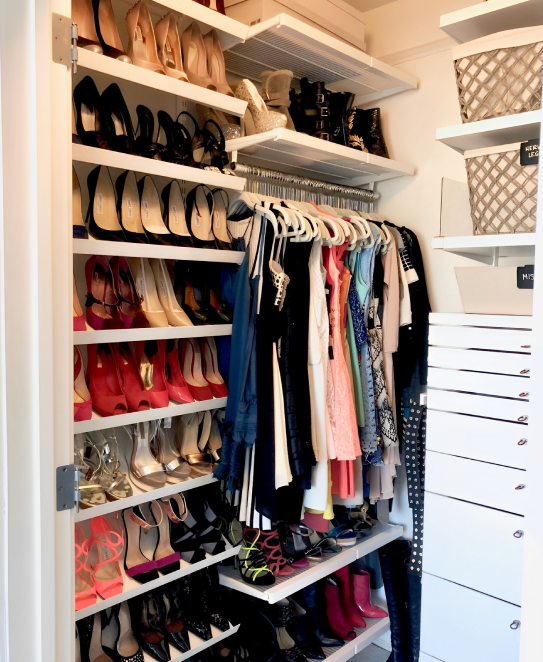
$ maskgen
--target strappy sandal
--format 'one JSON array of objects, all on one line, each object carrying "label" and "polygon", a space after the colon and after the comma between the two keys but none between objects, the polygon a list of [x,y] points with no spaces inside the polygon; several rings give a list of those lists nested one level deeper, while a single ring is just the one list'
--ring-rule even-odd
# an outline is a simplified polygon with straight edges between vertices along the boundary
[{"label": "strappy sandal", "polygon": [[115,501],[132,496],[133,492],[127,475],[120,470],[121,465],[119,457],[119,449],[114,429],[91,432],[87,433],[85,442],[87,446],[93,449],[99,458],[100,464],[100,468],[99,481],[105,492],[108,501]]},{"label": "strappy sandal", "polygon": [[246,527],[244,533],[245,539],[254,542],[264,554],[268,566],[272,572],[276,577],[290,576],[294,574],[294,570],[283,555],[277,529],[267,532]]},{"label": "strappy sandal", "polygon": [[98,562],[93,565],[93,581],[98,595],[103,599],[108,599],[123,592],[123,578],[120,567],[119,562],[124,543],[124,536],[120,530],[115,530],[117,521],[116,516],[107,517],[99,516],[90,520],[90,529],[92,537],[92,544],[96,545],[98,558]]},{"label": "strappy sandal", "polygon": [[95,604],[97,598],[96,589],[92,581],[92,569],[89,563],[89,557],[91,541],[84,534],[81,525],[77,523],[75,525],[75,609],[80,610]]},{"label": "strappy sandal", "polygon": [[267,566],[265,555],[256,545],[256,541],[252,542],[244,540],[240,548],[238,559],[240,573],[243,580],[247,583],[262,586],[267,586],[271,585],[276,581],[273,573]]},{"label": "strappy sandal", "polygon": [[343,547],[352,546],[356,544],[357,536],[353,529],[346,524],[340,524],[327,534],[332,538],[335,538],[338,546]]},{"label": "strappy sandal", "polygon": [[83,509],[95,507],[107,503],[106,495],[103,486],[99,481],[100,477],[100,464],[95,455],[87,456],[86,434],[74,434],[74,465],[79,474],[79,507]]},{"label": "strappy sandal", "polygon": [[151,524],[146,520],[140,507],[138,506],[122,511],[122,518],[125,530],[126,540],[126,551],[124,561],[125,573],[130,577],[143,584],[159,578],[158,567],[157,562],[148,558],[142,553],[140,541],[142,531],[148,531],[159,526],[162,522],[162,517],[158,523]]},{"label": "strappy sandal", "polygon": [[341,547],[338,545],[336,539],[329,534],[326,534],[315,531],[310,535],[310,541],[312,544],[312,548],[319,548],[323,554],[333,554],[338,553],[342,551]]},{"label": "strappy sandal", "polygon": [[182,458],[189,464],[191,473],[193,477],[199,477],[211,474],[213,470],[213,460],[206,451],[208,441],[211,428],[211,415],[209,411],[190,414],[182,415],[179,423],[177,444]]}]

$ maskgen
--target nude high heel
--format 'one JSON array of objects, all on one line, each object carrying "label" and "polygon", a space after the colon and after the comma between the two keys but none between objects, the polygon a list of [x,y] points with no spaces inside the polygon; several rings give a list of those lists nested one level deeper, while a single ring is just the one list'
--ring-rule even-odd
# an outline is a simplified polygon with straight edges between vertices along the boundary
[{"label": "nude high heel", "polygon": [[175,429],[170,422],[170,427],[165,427],[164,423],[158,428],[155,439],[155,444],[157,461],[163,464],[167,473],[167,483],[176,484],[189,478],[190,474],[190,467],[181,456],[175,442]]},{"label": "nude high heel", "polygon": [[192,322],[179,305],[175,296],[171,280],[167,269],[163,259],[151,259],[150,262],[157,288],[160,303],[166,314],[168,321],[171,326],[193,326]]},{"label": "nude high heel", "polygon": [[159,300],[154,277],[151,267],[147,258],[132,258],[129,262],[135,281],[137,291],[140,298],[143,312],[151,327],[156,328],[169,326],[168,319],[161,305]]},{"label": "nude high heel", "polygon": [[128,64],[132,62],[130,58],[125,52],[117,27],[113,10],[110,0],[92,0],[94,12],[94,17],[97,34],[105,55],[119,60]]},{"label": "nude high heel", "polygon": [[129,38],[128,53],[135,65],[158,73],[165,74],[164,68],[158,57],[156,40],[152,22],[147,6],[142,0],[140,0],[128,12],[126,18],[126,24]]},{"label": "nude high heel", "polygon": [[156,423],[143,422],[133,426],[132,436],[133,444],[130,462],[130,479],[141,491],[148,491],[164,487],[166,484],[167,477],[164,466],[155,459],[152,454],[150,448],[152,437],[156,431]]},{"label": "nude high heel", "polygon": [[89,420],[92,418],[92,402],[91,395],[87,387],[85,380],[82,356],[78,347],[74,346],[74,422]]},{"label": "nude high heel", "polygon": [[200,29],[197,23],[193,22],[181,35],[181,43],[185,73],[191,83],[217,92],[217,88],[209,75],[206,54],[206,49]]},{"label": "nude high heel", "polygon": [[209,400],[213,399],[213,394],[209,384],[202,374],[202,359],[199,345],[197,339],[184,339],[181,341],[182,355],[183,376],[192,395],[197,401]]},{"label": "nude high heel", "polygon": [[219,38],[215,30],[210,30],[204,37],[204,42],[206,54],[208,74],[218,92],[234,97],[234,93],[228,84],[226,78],[226,74],[224,56]]},{"label": "nude high heel", "polygon": [[227,397],[228,391],[223,379],[218,370],[218,358],[216,344],[213,337],[209,337],[201,339],[201,347],[203,352],[204,362],[204,370],[203,372],[204,378],[208,383],[214,397],[217,398]]},{"label": "nude high heel", "polygon": [[186,82],[190,82],[183,68],[180,39],[176,20],[172,13],[168,12],[165,16],[158,21],[155,26],[155,33],[158,52],[158,58],[164,69],[164,74]]},{"label": "nude high heel", "polygon": [[264,71],[261,76],[262,88],[262,96],[268,108],[284,115],[287,119],[286,128],[295,131],[295,127],[289,112],[290,100],[289,93],[293,76],[293,72],[288,70],[279,70],[277,71]]},{"label": "nude high heel", "polygon": [[98,36],[96,32],[93,9],[91,0],[72,0],[71,5],[71,22],[77,24],[78,41],[78,46],[99,54],[103,54],[103,50],[100,46]]}]

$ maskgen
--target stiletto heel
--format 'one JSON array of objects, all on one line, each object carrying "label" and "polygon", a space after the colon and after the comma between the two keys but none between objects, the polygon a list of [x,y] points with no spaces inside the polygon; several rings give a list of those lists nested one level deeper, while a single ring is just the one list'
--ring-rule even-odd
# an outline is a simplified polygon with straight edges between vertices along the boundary
[{"label": "stiletto heel", "polygon": [[91,540],[86,538],[80,524],[76,522],[75,527],[75,610],[80,610],[95,604],[97,598],[96,589],[92,581],[92,570],[89,564],[89,556]]},{"label": "stiletto heel", "polygon": [[72,228],[73,238],[80,239],[88,239],[88,233],[83,219],[82,210],[82,203],[80,183],[74,168],[72,166]]},{"label": "stiletto heel", "polygon": [[165,369],[166,379],[168,387],[168,391],[170,399],[181,404],[190,403],[195,401],[187,384],[182,373],[179,360],[179,351],[175,340],[167,340],[165,351]]},{"label": "stiletto heel", "polygon": [[134,65],[144,68],[157,73],[164,74],[164,68],[158,57],[157,50],[157,46],[152,21],[147,7],[143,1],[139,0],[128,12],[126,16],[126,23],[129,40],[128,53],[131,58]]},{"label": "stiletto heel", "polygon": [[113,9],[111,4],[111,0],[92,0],[93,4],[95,24],[98,37],[105,55],[129,64],[132,62],[130,58],[125,52],[116,24]]},{"label": "stiletto heel", "polygon": [[87,433],[85,440],[86,447],[91,449],[91,453],[95,454],[97,458],[97,478],[104,490],[108,501],[112,502],[132,496],[133,492],[132,487],[129,482],[128,476],[120,470],[119,450],[114,428],[102,431],[95,431]]},{"label": "stiletto heel", "polygon": [[225,62],[220,41],[215,30],[210,30],[203,38],[205,48],[208,72],[210,78],[217,91],[228,96],[234,97],[234,93],[228,84],[226,78]]},{"label": "stiletto heel", "polygon": [[[204,452],[208,437],[211,424],[211,415],[207,412],[208,416],[200,415],[196,413],[181,416],[178,429],[178,445],[181,455],[188,465],[193,476],[198,477],[211,474],[213,470],[212,464],[208,455]],[[202,439],[203,443],[199,443]]]},{"label": "stiletto heel", "polygon": [[175,296],[169,274],[164,261],[160,259],[151,259],[150,262],[157,288],[160,303],[166,314],[168,321],[171,326],[194,326],[184,311],[180,308]]},{"label": "stiletto heel", "polygon": [[188,78],[183,68],[180,40],[176,20],[172,13],[169,12],[155,24],[155,34],[158,53],[158,58],[164,69],[165,74],[185,82],[189,82]]},{"label": "stiletto heel", "polygon": [[134,277],[138,294],[140,298],[142,309],[145,316],[152,328],[166,327],[170,326],[166,315],[160,304],[153,273],[147,258],[132,258],[129,263]]},{"label": "stiletto heel", "polygon": [[114,82],[102,93],[101,98],[102,108],[110,123],[114,129],[109,141],[110,149],[128,154],[137,155],[134,130],[130,114],[119,86]]},{"label": "stiletto heel", "polygon": [[150,409],[150,400],[148,396],[140,374],[133,354],[128,343],[124,342],[113,345],[117,364],[121,378],[122,388],[127,401],[129,412],[145,411]]},{"label": "stiletto heel", "polygon": [[248,105],[247,111],[252,121],[248,123],[252,130],[245,132],[250,134],[253,129],[256,134],[269,131],[275,128],[284,128],[287,123],[287,117],[281,113],[269,110],[253,83],[249,79],[244,79],[237,85],[235,96],[240,99],[247,101]]},{"label": "stiletto heel", "polygon": [[209,385],[202,373],[202,359],[199,345],[197,339],[184,339],[181,341],[183,373],[183,376],[192,395],[196,400],[200,401],[213,399],[213,394]]},{"label": "stiletto heel", "polygon": [[152,559],[156,562],[159,572],[164,575],[180,570],[180,561],[181,557],[179,552],[175,552],[171,546],[170,541],[170,518],[177,519],[171,509],[168,509],[165,504],[158,501],[152,501],[149,505],[150,512],[155,522],[157,530],[157,541]]},{"label": "stiletto heel", "polygon": [[187,196],[186,203],[186,216],[188,229],[192,237],[194,246],[200,248],[216,248],[215,238],[212,231],[213,205],[213,196],[210,189],[206,186],[201,184],[191,190]]},{"label": "stiletto heel", "polygon": [[[116,662],[144,662],[143,652],[140,645],[136,640],[133,632],[128,604],[125,602],[112,607],[108,621],[108,625],[103,632],[102,637],[102,645],[105,652]],[[110,627],[113,623],[113,629]]]},{"label": "stiletto heel", "polygon": [[109,169],[99,166],[89,173],[87,180],[89,195],[89,204],[87,214],[87,223],[90,234],[97,239],[109,241],[124,241],[125,237],[117,215],[117,208],[114,189]]},{"label": "stiletto heel", "polygon": [[188,159],[191,152],[192,141],[189,133],[184,125],[174,120],[167,112],[160,110],[157,114],[157,118],[159,126],[157,140],[158,144],[163,133],[166,143],[165,147],[161,155],[162,160],[182,165],[190,165]]},{"label": "stiletto heel", "polygon": [[204,378],[208,383],[214,397],[217,398],[227,397],[228,391],[223,379],[218,370],[218,355],[215,341],[213,337],[203,338],[201,342],[201,347],[203,351],[204,367]]},{"label": "stiletto heel", "polygon": [[163,220],[159,196],[154,182],[150,176],[146,175],[139,180],[138,187],[140,198],[142,225],[151,243],[165,245],[170,245],[170,233]]},{"label": "stiletto heel", "polygon": [[141,551],[141,530],[149,531],[158,525],[147,522],[139,506],[136,507],[122,511],[122,518],[124,526],[126,541],[126,552],[124,562],[125,573],[130,577],[142,584],[152,581],[159,578],[158,567],[156,562],[147,558]]},{"label": "stiletto heel", "polygon": [[146,423],[140,423],[132,427],[132,438],[133,444],[130,462],[131,480],[138,488],[144,492],[160,488],[165,486],[167,478],[164,466],[160,463],[156,461],[151,452],[151,442],[152,438],[151,425],[156,433],[156,424]]},{"label": "stiletto heel", "polygon": [[79,47],[92,51],[99,54],[103,54],[103,49],[101,48],[95,26],[93,9],[91,0],[71,0],[71,22],[77,24],[77,43]]},{"label": "stiletto heel", "polygon": [[212,191],[213,201],[212,232],[219,248],[223,250],[232,250],[231,237],[227,223],[227,218],[229,206],[229,199],[228,195],[224,189],[217,188]]},{"label": "stiletto heel", "polygon": [[187,620],[181,605],[181,600],[176,588],[176,582],[166,585],[163,589],[162,596],[166,613],[165,620],[166,638],[170,644],[183,653],[189,651],[191,647],[188,632],[185,624]]},{"label": "stiletto heel", "polygon": [[91,662],[114,662],[104,651],[102,644],[102,621],[103,617],[101,613],[97,613],[90,617],[93,619],[92,635],[88,651],[86,655],[87,659]]},{"label": "stiletto heel", "polygon": [[92,401],[90,393],[85,382],[82,356],[78,347],[74,346],[74,422],[89,420],[92,418]]},{"label": "stiletto heel", "polygon": [[[187,480],[190,476],[190,467],[184,460],[180,454],[175,442],[175,428],[172,427],[166,428],[162,425],[157,430],[154,441],[155,450],[155,454],[157,461],[163,464],[167,475],[167,483],[174,484]],[[167,516],[171,518],[169,512]]]},{"label": "stiletto heel", "polygon": [[87,370],[87,381],[92,399],[92,405],[95,411],[101,416],[109,416],[125,414],[128,410],[126,399],[121,387],[119,373],[114,353],[110,345],[105,344],[88,345],[87,350],[88,361]]},{"label": "stiletto heel", "polygon": [[212,90],[216,91],[217,88],[209,75],[207,65],[206,50],[203,38],[198,24],[194,22],[181,34],[181,45],[185,72],[189,81],[193,84]]},{"label": "stiletto heel", "polygon": [[87,321],[90,327],[97,330],[119,328],[123,327],[119,312],[119,301],[113,283],[113,276],[110,264],[105,256],[93,256],[85,263],[85,273],[87,288],[86,311]]},{"label": "stiletto heel", "polygon": [[[114,526],[103,515],[90,520],[90,529],[93,541],[97,548],[98,561],[94,566],[93,580],[98,594],[105,600],[123,592],[123,578],[118,560],[120,557],[123,545],[123,535],[114,530]],[[114,523],[116,516],[111,516]]]},{"label": "stiletto heel", "polygon": [[194,573],[178,580],[177,593],[179,595],[186,619],[186,625],[189,631],[193,633],[200,638],[206,641],[212,638],[212,633],[209,619],[203,608],[202,595],[199,589],[198,583],[194,576],[198,573]]},{"label": "stiletto heel", "polygon": [[169,402],[168,391],[164,371],[164,352],[166,341],[161,339],[160,341],[149,341],[136,343],[136,360],[139,366],[140,373],[151,403],[152,408],[163,408],[169,406]]},{"label": "stiletto heel", "polygon": [[74,87],[73,98],[76,116],[76,127],[77,133],[83,144],[94,147],[106,149],[110,149],[110,142],[113,132],[113,128],[111,122],[103,111],[100,95],[96,86],[93,80],[90,76],[86,76]]},{"label": "stiletto heel", "polygon": [[137,292],[133,276],[126,258],[122,257],[112,257],[109,262],[113,279],[113,285],[118,301],[118,313],[124,328],[148,328],[149,324],[143,313],[141,306],[141,302]]},{"label": "stiletto heel", "polygon": [[79,299],[76,287],[75,278],[75,273],[73,279],[73,331],[86,331],[87,327],[86,328],[85,316],[82,309]]},{"label": "stiletto heel", "polygon": [[132,624],[136,637],[144,652],[149,654],[152,658],[162,662],[166,662],[171,659],[169,647],[166,641],[166,633],[163,625],[166,617],[163,603],[157,591],[152,591],[133,598],[128,601]]},{"label": "stiletto heel", "polygon": [[136,131],[136,147],[139,153],[145,157],[157,160],[161,160],[161,153],[165,148],[153,140],[154,132],[154,117],[150,109],[143,105],[136,106],[136,113],[138,120],[138,125]]},{"label": "stiletto heel", "polygon": [[163,217],[166,226],[175,239],[176,245],[187,247],[192,247],[193,243],[186,223],[185,212],[185,205],[181,186],[177,180],[172,180],[163,190],[161,196],[164,207]]},{"label": "stiletto heel", "polygon": [[131,171],[126,171],[117,178],[115,185],[117,196],[117,212],[121,227],[126,237],[127,241],[138,243],[150,243],[142,225],[139,195],[135,173]]}]

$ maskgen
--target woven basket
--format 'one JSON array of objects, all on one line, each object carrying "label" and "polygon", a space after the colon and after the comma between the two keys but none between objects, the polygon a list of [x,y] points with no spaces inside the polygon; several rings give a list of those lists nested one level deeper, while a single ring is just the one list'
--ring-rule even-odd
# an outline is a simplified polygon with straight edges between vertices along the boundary
[{"label": "woven basket", "polygon": [[467,123],[507,115],[541,109],[543,62],[543,27],[532,27],[507,31],[481,38],[454,48],[453,55],[460,106],[462,122]]},{"label": "woven basket", "polygon": [[524,233],[535,231],[536,221],[538,166],[520,166],[520,143],[483,150],[466,151],[465,157],[474,234]]}]

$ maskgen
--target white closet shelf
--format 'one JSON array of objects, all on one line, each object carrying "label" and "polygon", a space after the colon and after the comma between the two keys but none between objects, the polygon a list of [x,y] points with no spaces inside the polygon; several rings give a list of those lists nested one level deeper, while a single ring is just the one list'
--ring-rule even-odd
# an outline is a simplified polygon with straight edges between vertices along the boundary
[{"label": "white closet shelf", "polygon": [[72,148],[72,156],[74,161],[133,171],[140,173],[201,184],[233,190],[242,191],[245,185],[245,179],[192,167],[170,163],[133,155],[73,143]]},{"label": "white closet shelf", "polygon": [[218,324],[214,325],[207,325],[179,327],[169,327],[134,329],[94,330],[87,326],[87,331],[73,332],[73,339],[74,345],[82,345],[104,343],[133,342],[152,340],[208,337],[213,336],[226,336],[232,334],[232,324]]},{"label": "white closet shelf", "polygon": [[276,169],[286,167],[304,176],[323,178],[334,183],[356,186],[407,175],[413,175],[415,171],[414,166],[374,155],[298,132],[280,128],[262,133],[226,141],[227,152],[238,152],[233,157],[234,162],[241,154],[247,161],[256,165],[273,164]]},{"label": "white closet shelf", "polygon": [[543,23],[543,0],[488,0],[454,12],[440,16],[440,28],[458,42],[462,43],[501,31],[539,25]]},{"label": "white closet shelf", "polygon": [[[213,637],[206,641],[201,639],[192,633],[188,633],[191,646],[191,649],[181,655],[176,655],[179,651],[170,645],[170,656],[171,662],[182,662],[198,654],[208,648],[235,634],[241,625],[231,626],[231,627],[226,632],[222,632],[213,626],[211,628]],[[144,652],[143,656],[144,662],[155,662],[156,659]]]},{"label": "white closet shelf", "polygon": [[195,478],[191,478],[185,481],[174,484],[169,484],[162,488],[145,492],[140,490],[134,485],[132,485],[134,494],[130,497],[107,503],[99,506],[81,509],[75,513],[75,522],[80,522],[136,506],[154,500],[163,498],[186,491],[204,486],[217,481],[211,474]]},{"label": "white closet shelf", "polygon": [[287,69],[294,72],[293,86],[299,88],[299,80],[305,76],[311,81],[323,81],[330,90],[351,92],[357,95],[355,104],[364,104],[403,91],[417,88],[418,83],[416,78],[368,55],[364,52],[286,14],[279,14],[274,17],[250,27],[245,41],[230,48],[224,53],[227,70],[245,78],[260,81],[262,71]]},{"label": "white closet shelf", "polygon": [[518,233],[516,234],[506,234],[484,235],[449,237],[435,237],[432,241],[432,248],[437,249],[467,257],[482,262],[491,262],[494,258],[505,257],[529,257],[534,255],[536,238],[535,233]]},{"label": "white closet shelf", "polygon": [[377,522],[372,535],[362,540],[359,544],[344,548],[341,553],[327,555],[325,560],[318,562],[310,562],[309,566],[303,569],[296,570],[291,577],[277,577],[274,584],[268,587],[260,587],[245,582],[240,578],[239,570],[229,567],[223,567],[219,568],[221,584],[227,587],[266,601],[273,604],[282,599],[331,574],[337,570],[351,563],[401,536],[403,532],[402,526],[385,524]]},{"label": "white closet shelf", "polygon": [[82,48],[78,48],[78,67],[87,71],[98,72],[119,79],[171,94],[204,106],[220,110],[239,117],[244,115],[247,105],[245,101],[183,81],[176,80],[172,77],[150,71],[134,65],[128,65],[110,57],[98,54]]},{"label": "white closet shelf", "polygon": [[171,401],[169,407],[164,408],[152,409],[144,411],[114,416],[102,417],[97,414],[93,410],[93,417],[89,420],[74,423],[74,434],[106,429],[143,422],[178,416],[185,414],[218,409],[225,407],[227,398],[215,398],[212,400],[208,400],[185,404],[178,404]]},{"label": "white closet shelf", "polygon": [[340,647],[323,648],[327,662],[346,662],[362,651],[373,643],[390,629],[390,622],[388,617],[378,619],[365,619],[367,624],[367,628],[353,628],[357,635],[355,639],[346,643]]},{"label": "white closet shelf", "polygon": [[240,251],[193,248],[166,246],[125,242],[118,242],[89,239],[73,239],[73,253],[83,255],[97,255],[152,258],[191,261],[202,261],[207,262],[241,264],[246,253]]},{"label": "white closet shelf", "polygon": [[98,612],[102,611],[136,596],[153,590],[170,583],[184,576],[201,570],[208,566],[217,564],[226,559],[237,555],[241,546],[233,547],[227,545],[228,548],[223,552],[215,555],[211,555],[207,554],[204,560],[194,564],[180,560],[181,569],[172,573],[159,576],[159,578],[146,583],[142,584],[125,574],[123,563],[123,556],[119,559],[123,580],[123,590],[120,594],[104,600],[98,597],[97,602],[93,605],[81,610],[75,612],[75,619],[76,621]]},{"label": "white closet shelf", "polygon": [[464,153],[465,151],[526,141],[539,137],[541,126],[542,110],[536,110],[523,113],[441,128],[436,130],[436,139],[459,152]]}]

